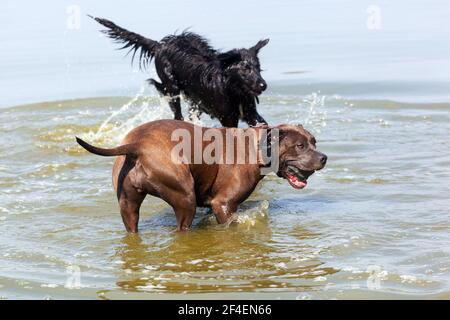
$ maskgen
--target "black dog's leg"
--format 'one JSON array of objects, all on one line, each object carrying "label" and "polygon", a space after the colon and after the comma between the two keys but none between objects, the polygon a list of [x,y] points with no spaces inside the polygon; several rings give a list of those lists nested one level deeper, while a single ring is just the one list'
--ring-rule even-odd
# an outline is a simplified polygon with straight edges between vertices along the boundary
[{"label": "black dog's leg", "polygon": [[174,114],[174,119],[183,121],[184,120],[183,116],[181,112],[181,106],[179,94],[175,96],[170,96],[169,106]]},{"label": "black dog's leg", "polygon": [[199,118],[202,114],[202,113],[199,109],[194,106],[190,106],[189,109],[189,115],[188,117],[189,121],[193,121],[195,116]]},{"label": "black dog's leg", "polygon": [[260,115],[258,114],[256,110],[255,109],[255,113],[248,116],[249,117],[244,117],[243,121],[244,120],[250,126],[256,126],[260,124],[268,124],[264,118]]},{"label": "black dog's leg", "polygon": [[231,128],[232,127],[238,127],[239,121],[239,117],[236,113],[236,115],[232,114],[233,115],[228,115],[225,117],[219,118],[219,120],[222,126],[225,127]]},{"label": "black dog's leg", "polygon": [[165,89],[162,83],[157,82],[155,79],[148,79],[148,82],[151,86],[152,84],[161,95],[165,95],[167,94]]},{"label": "black dog's leg", "polygon": [[258,113],[256,107],[256,103],[253,101],[249,103],[244,107],[243,108],[242,113],[243,120],[250,126],[256,126],[260,124],[267,124],[267,123],[263,117]]},{"label": "black dog's leg", "polygon": [[158,75],[161,80],[161,84],[151,78],[150,83],[154,85],[158,91],[162,93],[170,98],[169,105],[174,115],[174,120],[184,120],[183,116],[181,112],[180,93],[180,89],[174,76],[172,66],[167,58],[164,57],[160,60],[156,60],[155,64]]},{"label": "black dog's leg", "polygon": [[[179,93],[178,94],[174,94],[170,92],[167,89],[163,84],[158,82],[154,79],[150,79],[148,80],[149,84],[154,85],[158,92],[163,95],[165,96],[169,96],[170,100],[169,101],[169,105],[174,115],[175,120],[184,120],[184,119],[181,112],[181,106],[180,102]],[[176,91],[177,90],[172,90],[172,92]]]}]

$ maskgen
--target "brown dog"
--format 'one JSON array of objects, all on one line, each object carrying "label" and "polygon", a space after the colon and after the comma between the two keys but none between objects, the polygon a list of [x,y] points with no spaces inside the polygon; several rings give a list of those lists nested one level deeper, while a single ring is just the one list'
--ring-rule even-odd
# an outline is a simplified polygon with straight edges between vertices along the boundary
[{"label": "brown dog", "polygon": [[[263,162],[258,155],[255,161],[251,161],[251,148],[256,146],[250,139],[245,140],[245,145],[229,147],[221,144],[209,154],[216,160],[223,159],[215,162],[204,158],[213,143],[223,138],[238,134],[247,134],[252,130],[259,133],[264,127],[243,129],[233,128],[202,128],[186,122],[174,120],[161,120],[144,124],[131,131],[123,141],[123,145],[112,149],[97,148],[77,138],[77,142],[89,152],[103,156],[118,156],[113,167],[113,182],[118,198],[123,221],[128,232],[137,232],[140,206],[147,194],[159,197],[172,206],[175,212],[178,230],[188,230],[192,223],[197,207],[211,207],[219,224],[228,223],[234,219],[238,205],[248,198],[264,175],[261,171]],[[317,151],[315,138],[301,126],[281,125],[271,129],[278,129],[278,145],[276,154],[272,153],[279,165],[276,171],[277,175],[288,180],[292,187],[300,189],[306,186],[308,177],[325,166],[327,159],[325,155]],[[199,133],[215,139],[195,138],[188,143],[190,150],[183,149],[179,152],[180,158],[174,157],[174,152],[180,145],[174,140],[173,133],[180,131],[194,136]],[[200,149],[200,160],[195,152],[195,147]],[[244,156],[245,162],[236,160],[240,156]]]}]

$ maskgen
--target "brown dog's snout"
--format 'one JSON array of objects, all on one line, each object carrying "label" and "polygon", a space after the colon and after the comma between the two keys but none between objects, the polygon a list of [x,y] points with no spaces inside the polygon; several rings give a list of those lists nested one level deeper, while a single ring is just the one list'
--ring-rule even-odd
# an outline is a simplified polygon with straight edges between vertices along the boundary
[{"label": "brown dog's snout", "polygon": [[322,165],[325,165],[327,161],[327,156],[325,154],[321,154],[319,157],[319,161],[320,161]]},{"label": "brown dog's snout", "polygon": [[328,157],[324,154],[320,152],[316,151],[317,155],[316,161],[317,165],[317,169],[315,170],[321,170],[326,165]]}]

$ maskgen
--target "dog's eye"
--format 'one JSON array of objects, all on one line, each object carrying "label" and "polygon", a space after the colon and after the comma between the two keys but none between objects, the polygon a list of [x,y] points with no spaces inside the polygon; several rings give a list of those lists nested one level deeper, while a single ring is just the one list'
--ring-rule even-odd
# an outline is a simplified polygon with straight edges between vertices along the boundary
[{"label": "dog's eye", "polygon": [[297,143],[297,147],[300,149],[304,149],[304,144],[303,143],[299,143],[298,145]]}]

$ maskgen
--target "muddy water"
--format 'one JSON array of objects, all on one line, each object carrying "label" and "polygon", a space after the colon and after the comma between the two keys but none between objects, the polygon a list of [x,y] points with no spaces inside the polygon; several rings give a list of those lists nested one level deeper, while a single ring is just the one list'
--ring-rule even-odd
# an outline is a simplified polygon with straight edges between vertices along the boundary
[{"label": "muddy water", "polygon": [[[220,228],[206,211],[198,210],[192,232],[180,234],[175,231],[175,219],[172,209],[159,199],[148,197],[143,205],[140,235],[127,235],[124,230],[112,188],[110,175],[112,160],[88,154],[74,143],[75,134],[104,147],[116,145],[128,130],[141,123],[171,116],[166,103],[144,88],[133,97],[103,97],[34,104],[2,109],[0,117],[0,295],[4,298],[104,298],[287,298],[291,299],[328,298],[450,298],[450,224],[449,199],[450,157],[449,153],[450,105],[443,103],[416,104],[377,100],[351,100],[319,93],[295,95],[301,88],[276,87],[261,100],[260,112],[272,123],[302,123],[316,135],[319,149],[329,156],[327,168],[310,178],[308,187],[301,191],[291,188],[287,182],[274,176],[267,177],[239,210],[240,223],[227,229]],[[195,122],[205,125],[218,125],[204,116]]]},{"label": "muddy water", "polygon": [[[0,6],[0,169],[0,298],[75,298],[98,299],[131,298],[299,298],[450,298],[450,147],[450,45],[450,8],[446,0],[370,1],[249,1],[228,0],[226,7],[206,0],[178,1],[133,1],[129,6],[104,0],[90,1],[1,1]],[[171,117],[168,105],[142,84],[155,70],[143,73],[117,50],[117,46],[99,33],[100,26],[85,15],[99,15],[156,40],[188,27],[210,39],[213,46],[224,50],[254,45],[259,39],[270,38],[270,44],[259,53],[269,89],[261,98],[260,112],[271,124],[302,123],[316,135],[319,148],[330,157],[326,169],[310,177],[307,189],[294,191],[287,182],[272,176],[266,178],[239,211],[240,224],[225,230],[216,225],[207,213],[199,210],[191,233],[176,234],[174,212],[160,200],[149,197],[143,205],[140,236],[128,236],[124,231],[112,189],[110,171],[113,160],[87,154],[74,143],[75,134],[101,146],[115,146],[128,130],[146,121]],[[204,117],[198,123],[217,126],[217,122]]]}]

